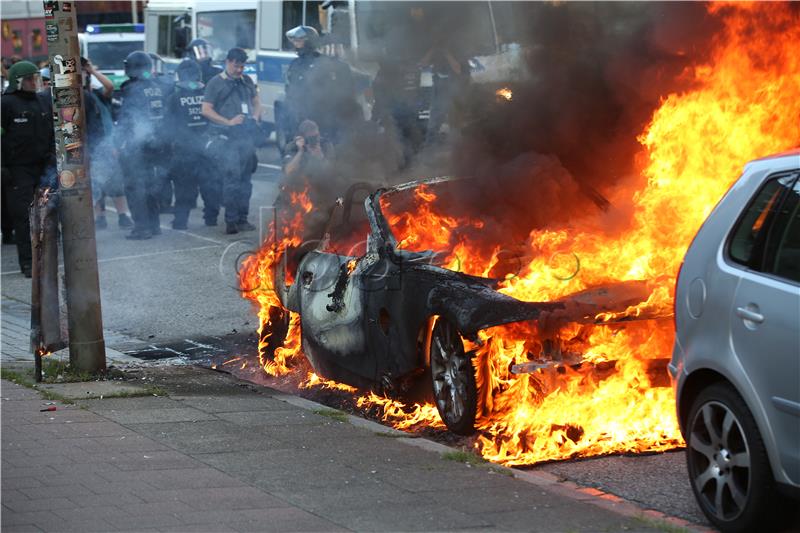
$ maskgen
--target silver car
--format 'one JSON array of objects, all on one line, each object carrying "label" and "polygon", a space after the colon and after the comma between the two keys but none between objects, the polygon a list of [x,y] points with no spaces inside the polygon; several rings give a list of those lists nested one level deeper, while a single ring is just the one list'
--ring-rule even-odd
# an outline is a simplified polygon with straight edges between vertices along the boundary
[{"label": "silver car", "polygon": [[716,206],[689,247],[678,276],[675,298],[676,337],[669,369],[676,395],[677,412],[687,447],[687,463],[691,486],[702,510],[714,525],[724,531],[758,531],[782,527],[798,519],[797,506],[786,499],[800,496],[800,149],[747,163],[743,175]]}]

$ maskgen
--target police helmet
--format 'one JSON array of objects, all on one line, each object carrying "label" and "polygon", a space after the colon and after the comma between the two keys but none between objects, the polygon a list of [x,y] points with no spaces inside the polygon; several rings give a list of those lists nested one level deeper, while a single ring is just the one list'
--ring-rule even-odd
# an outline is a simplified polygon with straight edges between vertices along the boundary
[{"label": "police helmet", "polygon": [[36,65],[28,61],[19,61],[10,67],[8,71],[8,81],[9,83],[7,92],[12,92],[20,90],[20,84],[23,78],[33,75],[39,75],[39,70]]},{"label": "police helmet", "polygon": [[188,81],[199,82],[202,78],[202,73],[199,65],[194,60],[187,58],[182,61],[178,66],[176,70],[178,81]]},{"label": "police helmet", "polygon": [[124,61],[125,74],[131,78],[149,77],[152,70],[153,64],[151,57],[143,51],[137,50],[129,54]]},{"label": "police helmet", "polygon": [[308,26],[300,25],[286,32],[285,36],[292,41],[297,40],[304,40],[305,42],[304,48],[315,49],[319,43],[319,34],[315,28]]},{"label": "police helmet", "polygon": [[44,67],[39,70],[41,76],[43,80],[50,80],[50,71],[49,67]]},{"label": "police helmet", "polygon": [[191,41],[188,48],[189,55],[197,61],[210,61],[212,58],[212,53],[213,51],[211,45],[204,39],[198,38]]}]

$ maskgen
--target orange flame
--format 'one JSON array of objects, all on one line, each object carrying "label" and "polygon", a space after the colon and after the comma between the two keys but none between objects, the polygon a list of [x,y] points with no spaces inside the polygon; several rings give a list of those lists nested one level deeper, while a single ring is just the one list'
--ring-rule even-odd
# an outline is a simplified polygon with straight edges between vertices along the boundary
[{"label": "orange flame", "polygon": [[[512,466],[549,460],[621,452],[659,451],[682,445],[671,388],[659,386],[652,367],[670,355],[674,334],[669,320],[632,321],[610,325],[608,321],[645,316],[670,317],[672,310],[675,275],[692,237],[748,160],[797,146],[800,139],[800,46],[800,20],[796,11],[781,3],[711,4],[708,9],[724,23],[707,64],[695,65],[687,75],[694,82],[692,91],[667,95],[638,139],[643,148],[638,183],[620,185],[610,193],[614,205],[633,204],[630,226],[612,236],[599,233],[593,220],[574,221],[570,228],[532,231],[520,256],[524,259],[514,275],[503,272],[502,292],[524,301],[552,301],[586,289],[627,281],[646,280],[647,293],[643,300],[620,311],[598,314],[595,324],[512,324],[481,331],[478,344],[466,343],[475,354],[473,361],[480,398],[476,447],[485,458]],[[482,221],[454,218],[439,213],[436,194],[424,186],[415,191],[413,207],[400,209],[384,198],[381,205],[403,248],[449,250],[442,267],[483,276],[506,269],[508,261],[499,247],[485,247],[467,238],[464,228],[481,228]],[[356,400],[360,407],[378,408],[383,418],[402,430],[423,425],[443,427],[433,405],[410,406],[370,393]],[[267,372],[276,376],[289,370],[291,359],[300,355],[299,318],[292,315],[287,343],[273,361],[261,361]],[[278,255],[266,247],[245,268],[242,278],[271,286],[271,266]],[[527,374],[512,374],[512,365],[562,357],[567,361],[556,370],[540,370]],[[246,292],[260,304],[261,331],[269,332],[268,308],[278,303],[271,291]],[[303,386],[336,388],[353,392],[351,388],[311,375]],[[279,250],[294,241],[284,235]]]}]

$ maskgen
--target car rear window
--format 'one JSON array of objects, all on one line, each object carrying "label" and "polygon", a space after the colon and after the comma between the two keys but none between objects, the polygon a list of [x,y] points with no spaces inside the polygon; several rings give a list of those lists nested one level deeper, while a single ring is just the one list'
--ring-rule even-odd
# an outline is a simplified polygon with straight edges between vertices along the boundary
[{"label": "car rear window", "polygon": [[768,240],[766,257],[767,263],[765,270],[783,278],[800,283],[800,180],[796,180],[791,190],[790,189],[786,194],[776,214],[774,223]]},{"label": "car rear window", "polygon": [[728,252],[732,260],[751,269],[780,276],[793,281],[800,281],[800,185],[797,180],[797,173],[780,175],[767,181],[757,193],[740,218],[729,241]]}]

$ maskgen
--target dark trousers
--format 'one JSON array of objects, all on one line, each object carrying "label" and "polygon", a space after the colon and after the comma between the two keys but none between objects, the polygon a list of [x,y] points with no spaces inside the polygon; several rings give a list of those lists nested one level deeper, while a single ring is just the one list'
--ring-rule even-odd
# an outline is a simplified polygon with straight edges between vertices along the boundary
[{"label": "dark trousers", "polygon": [[125,192],[134,223],[134,231],[141,232],[147,231],[158,232],[160,228],[159,207],[159,194],[162,189],[163,173],[156,160],[152,155],[140,150],[131,150],[122,160],[124,178]]},{"label": "dark trousers", "polygon": [[30,206],[33,200],[34,193],[42,173],[42,166],[14,166],[6,167],[9,177],[3,192],[6,196],[4,203],[13,224],[20,268],[30,267],[32,263],[32,256],[30,230]]},{"label": "dark trousers", "polygon": [[225,223],[237,223],[246,221],[249,213],[249,204],[252,193],[252,183],[251,179],[257,163],[255,149],[251,143],[239,140],[229,140],[225,144],[217,162],[222,178],[222,196],[225,209]]}]

